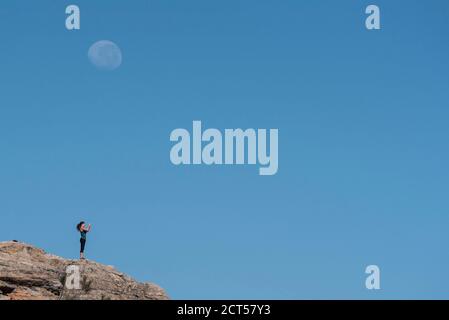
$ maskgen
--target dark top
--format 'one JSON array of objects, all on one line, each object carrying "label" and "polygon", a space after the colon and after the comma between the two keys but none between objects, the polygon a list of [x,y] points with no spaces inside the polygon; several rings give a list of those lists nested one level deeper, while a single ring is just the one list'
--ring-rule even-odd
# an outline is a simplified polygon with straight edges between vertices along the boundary
[{"label": "dark top", "polygon": [[81,239],[87,240],[86,239],[87,232],[83,230],[84,231],[80,231]]}]

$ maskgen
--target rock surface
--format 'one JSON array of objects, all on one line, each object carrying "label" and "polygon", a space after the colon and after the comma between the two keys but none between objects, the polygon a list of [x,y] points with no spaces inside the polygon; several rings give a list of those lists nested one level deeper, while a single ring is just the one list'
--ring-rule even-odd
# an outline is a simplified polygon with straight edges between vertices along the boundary
[{"label": "rock surface", "polygon": [[[128,276],[116,270],[111,266],[106,266],[92,261],[68,260],[46,253],[42,250],[27,244],[15,242],[0,242],[0,300],[167,300],[168,298],[164,290],[154,284],[137,282]],[[73,273],[69,266],[79,270],[79,280],[74,280]],[[75,281],[80,285],[73,288]]]}]

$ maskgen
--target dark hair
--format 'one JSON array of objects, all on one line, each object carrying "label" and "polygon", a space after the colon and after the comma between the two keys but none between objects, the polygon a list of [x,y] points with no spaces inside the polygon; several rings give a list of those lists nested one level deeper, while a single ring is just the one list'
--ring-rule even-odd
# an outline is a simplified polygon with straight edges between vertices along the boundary
[{"label": "dark hair", "polygon": [[81,226],[86,223],[83,221],[81,221],[81,222],[77,224],[76,229],[79,231],[81,231]]}]

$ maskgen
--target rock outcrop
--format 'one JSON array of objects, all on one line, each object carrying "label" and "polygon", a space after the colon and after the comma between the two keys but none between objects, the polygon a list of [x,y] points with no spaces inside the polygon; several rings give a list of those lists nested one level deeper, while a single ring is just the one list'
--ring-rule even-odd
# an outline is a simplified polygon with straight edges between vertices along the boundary
[{"label": "rock outcrop", "polygon": [[167,296],[163,289],[154,284],[137,282],[128,276],[116,270],[111,266],[106,266],[95,262],[84,260],[67,260],[57,256],[45,253],[45,251],[27,244],[15,242],[0,242],[0,300],[168,300]]}]

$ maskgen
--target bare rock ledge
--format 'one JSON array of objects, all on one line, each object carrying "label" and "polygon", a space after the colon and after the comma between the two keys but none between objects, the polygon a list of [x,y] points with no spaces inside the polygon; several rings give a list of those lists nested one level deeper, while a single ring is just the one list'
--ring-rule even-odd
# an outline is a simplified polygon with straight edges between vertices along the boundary
[{"label": "bare rock ledge", "polygon": [[[68,260],[54,255],[48,254],[43,250],[24,243],[14,242],[0,242],[0,300],[165,300],[169,299],[164,290],[155,284],[137,282],[130,277],[116,270],[111,266],[104,265],[91,261]],[[66,270],[71,264],[79,267],[81,289],[68,289],[65,285],[67,275]]]}]

